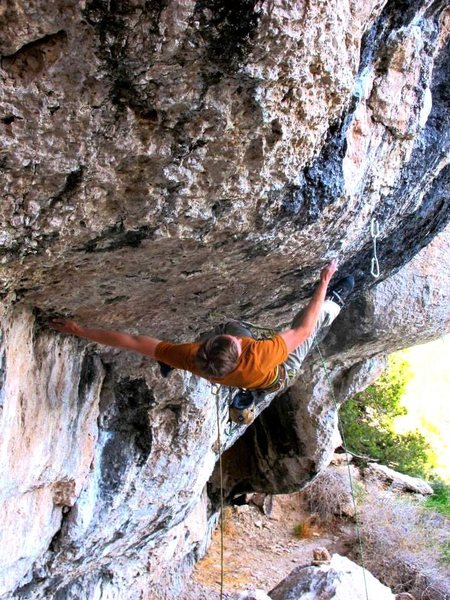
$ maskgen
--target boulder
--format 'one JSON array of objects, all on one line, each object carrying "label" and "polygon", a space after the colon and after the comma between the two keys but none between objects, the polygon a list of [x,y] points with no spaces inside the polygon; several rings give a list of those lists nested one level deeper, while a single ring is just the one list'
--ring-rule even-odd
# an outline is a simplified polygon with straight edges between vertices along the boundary
[{"label": "boulder", "polygon": [[288,577],[268,593],[272,600],[315,600],[319,598],[327,598],[327,600],[364,600],[368,597],[378,600],[395,600],[395,596],[389,588],[385,586],[368,572],[347,558],[334,553],[330,562],[319,566],[300,566],[293,570]]},{"label": "boulder", "polygon": [[400,491],[411,492],[424,495],[433,495],[433,489],[427,482],[420,478],[407,475],[396,471],[384,465],[370,462],[365,470],[365,477],[374,478],[385,483],[389,483],[393,489]]}]

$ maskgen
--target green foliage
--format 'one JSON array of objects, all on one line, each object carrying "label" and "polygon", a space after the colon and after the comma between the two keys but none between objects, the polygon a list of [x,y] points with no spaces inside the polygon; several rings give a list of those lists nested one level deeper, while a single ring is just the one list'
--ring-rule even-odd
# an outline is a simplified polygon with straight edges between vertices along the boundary
[{"label": "green foliage", "polygon": [[[437,511],[445,515],[450,516],[450,486],[441,481],[437,481],[432,484],[434,494],[426,500],[425,505],[426,507]],[[448,550],[449,554],[449,560],[450,558],[450,546]]]},{"label": "green foliage", "polygon": [[406,414],[406,409],[401,406],[401,398],[405,391],[406,385],[411,376],[408,363],[395,356],[389,358],[388,368],[376,382],[361,393],[357,394],[343,405],[340,411],[340,416],[347,448],[351,451],[379,460],[384,464],[402,472],[415,476],[426,476],[429,469],[429,445],[423,435],[417,431],[400,434],[395,433],[393,426],[395,417]]}]

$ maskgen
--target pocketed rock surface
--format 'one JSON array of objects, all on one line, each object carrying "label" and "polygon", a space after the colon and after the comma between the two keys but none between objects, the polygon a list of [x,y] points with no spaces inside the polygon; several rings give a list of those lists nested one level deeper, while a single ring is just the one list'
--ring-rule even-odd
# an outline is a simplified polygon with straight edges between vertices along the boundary
[{"label": "pocketed rock surface", "polygon": [[[449,203],[449,11],[445,2],[380,0],[343,2],[247,1],[233,4],[219,0],[137,2],[14,0],[1,9],[0,168],[2,187],[0,246],[1,335],[0,340],[0,598],[140,598],[144,590],[150,600],[180,598],[183,576],[205,552],[217,514],[217,449],[216,400],[208,384],[179,371],[162,380],[151,359],[63,337],[44,326],[48,315],[70,316],[85,324],[112,327],[179,341],[189,340],[225,318],[235,317],[266,325],[286,324],[309,298],[323,265],[338,256],[342,272],[352,272],[357,280],[354,296],[322,345],[339,403],[379,374],[386,353],[449,331]],[[248,430],[228,425],[225,396],[220,401],[226,496],[249,491],[284,493],[302,488],[327,464],[336,444],[335,411],[318,356],[314,354],[306,363],[299,383],[284,397],[275,399]],[[373,218],[380,233],[377,242],[380,278],[370,275],[373,244],[369,229]]]}]

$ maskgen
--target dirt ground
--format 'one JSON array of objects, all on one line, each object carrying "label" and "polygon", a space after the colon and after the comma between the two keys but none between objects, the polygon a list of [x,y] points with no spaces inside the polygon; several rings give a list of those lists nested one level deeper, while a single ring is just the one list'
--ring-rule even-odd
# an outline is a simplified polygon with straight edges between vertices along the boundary
[{"label": "dirt ground", "polygon": [[[315,524],[302,506],[299,494],[274,496],[272,510],[268,516],[262,510],[253,504],[226,508],[224,519],[224,599],[228,600],[235,597],[235,592],[250,589],[261,589],[267,593],[289,574],[297,566],[311,564],[313,548],[324,547],[331,553],[347,554],[353,542],[347,533],[342,540],[343,530],[330,528],[326,531]],[[220,528],[215,532],[208,554],[197,564],[184,600],[219,600],[221,567],[220,550]]]}]

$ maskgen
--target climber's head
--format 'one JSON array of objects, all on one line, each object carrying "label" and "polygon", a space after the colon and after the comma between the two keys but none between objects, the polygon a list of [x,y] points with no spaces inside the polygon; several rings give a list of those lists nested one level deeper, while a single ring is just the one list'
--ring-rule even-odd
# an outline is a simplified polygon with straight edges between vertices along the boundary
[{"label": "climber's head", "polygon": [[201,344],[197,352],[195,360],[196,366],[200,371],[206,375],[214,377],[222,377],[230,373],[236,368],[241,352],[241,339],[237,337],[229,335],[219,335],[208,339]]}]

